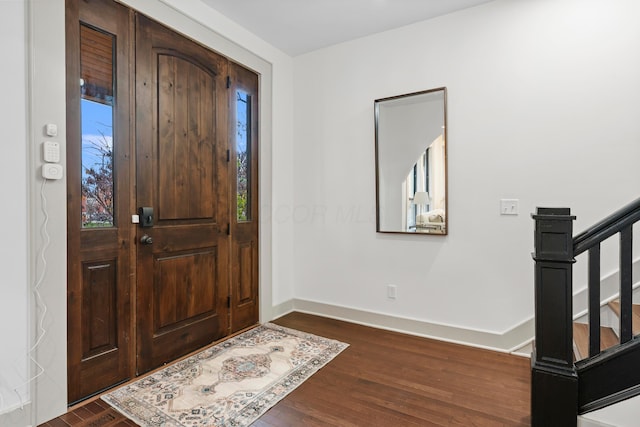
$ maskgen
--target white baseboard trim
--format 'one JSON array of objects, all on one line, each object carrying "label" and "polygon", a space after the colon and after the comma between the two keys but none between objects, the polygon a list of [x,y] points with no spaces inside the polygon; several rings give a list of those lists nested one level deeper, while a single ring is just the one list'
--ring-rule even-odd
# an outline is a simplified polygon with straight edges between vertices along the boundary
[{"label": "white baseboard trim", "polygon": [[273,306],[272,309],[273,320],[274,320],[285,315],[294,311],[294,299],[291,299],[280,304]]},{"label": "white baseboard trim", "polygon": [[[533,316],[503,332],[496,332],[470,329],[449,325],[408,318],[320,302],[294,298],[273,307],[272,312],[274,320],[293,311],[297,311],[374,327],[455,343],[509,353],[525,357],[530,357],[530,345],[534,338],[535,325]],[[617,296],[619,279],[619,273],[616,271],[602,278],[601,293],[603,300],[611,300]],[[640,257],[632,263],[633,278],[640,277]],[[574,294],[574,301],[582,301],[586,289],[581,289]],[[640,287],[640,280],[634,286],[634,290]],[[581,314],[583,307],[573,307],[578,310]]]},{"label": "white baseboard trim", "polygon": [[25,404],[22,406],[18,406],[14,408],[7,408],[7,412],[0,413],[0,426],[23,427],[32,427],[32,406],[30,402]]},{"label": "white baseboard trim", "polygon": [[358,324],[454,343],[503,352],[510,352],[527,344],[533,335],[533,321],[526,321],[503,333],[469,329],[453,326],[369,311],[308,300],[298,299],[293,299],[273,307],[274,314],[279,313],[274,319],[294,311],[317,315]]}]

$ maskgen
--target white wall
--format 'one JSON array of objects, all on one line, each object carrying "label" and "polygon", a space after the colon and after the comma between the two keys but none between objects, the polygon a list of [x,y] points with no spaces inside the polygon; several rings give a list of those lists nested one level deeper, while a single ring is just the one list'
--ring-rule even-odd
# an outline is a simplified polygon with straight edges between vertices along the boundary
[{"label": "white wall", "polygon": [[[533,316],[533,222],[529,215],[537,207],[570,207],[577,216],[576,232],[639,196],[640,119],[640,29],[636,19],[640,14],[640,3],[632,0],[500,0],[442,17],[302,55],[294,59],[295,206],[302,213],[294,222],[295,299],[344,307],[470,330],[502,334]],[[374,139],[373,100],[441,86],[448,87],[449,236],[384,235],[375,233]],[[519,198],[519,216],[499,216],[499,198]],[[397,300],[386,299],[386,284],[397,284]],[[608,257],[603,266],[603,275],[617,267]]]},{"label": "white wall", "polygon": [[[261,178],[262,182],[261,280],[274,284],[263,297],[263,315],[293,297],[471,329],[502,332],[532,315],[532,222],[528,214],[537,206],[571,206],[578,217],[578,230],[638,195],[640,138],[640,78],[640,29],[634,24],[640,5],[632,0],[504,0],[291,59],[196,0],[126,0],[128,4],[262,72]],[[0,246],[5,277],[0,308],[0,339],[16,347],[2,347],[2,358],[16,360],[15,371],[0,364],[0,376],[25,375],[27,336],[37,328],[27,328],[29,283],[37,275],[35,260],[42,243],[38,227],[42,223],[38,147],[44,122],[57,122],[64,140],[64,0],[29,0],[34,15],[28,42],[24,40],[22,0],[0,2],[1,45],[17,59],[2,66],[4,96],[1,109],[9,155],[0,158],[2,196],[13,202],[0,213],[6,228]],[[441,86],[449,87],[449,185],[450,233],[448,237],[376,235],[373,145],[373,99]],[[64,185],[62,181],[47,187],[53,243],[50,249],[50,267],[43,283],[49,335],[38,354],[47,374],[36,383],[34,424],[44,421],[66,409],[66,285]],[[31,86],[35,100],[24,114],[24,51],[33,55]],[[520,198],[520,216],[499,217],[498,198]],[[385,284],[398,284],[397,301],[385,299]],[[30,138],[29,146],[13,145]],[[172,9],[180,8],[191,20]]]},{"label": "white wall", "polygon": [[0,242],[0,270],[3,276],[0,285],[0,335],[2,342],[0,353],[0,413],[7,411],[29,400],[29,389],[21,386],[27,380],[28,322],[28,295],[27,218],[27,148],[26,105],[25,10],[25,3],[21,0],[0,1],[0,48],[6,59],[0,69],[0,114],[3,126],[3,152],[0,158],[0,192],[3,202],[0,211],[0,223],[2,227]]}]

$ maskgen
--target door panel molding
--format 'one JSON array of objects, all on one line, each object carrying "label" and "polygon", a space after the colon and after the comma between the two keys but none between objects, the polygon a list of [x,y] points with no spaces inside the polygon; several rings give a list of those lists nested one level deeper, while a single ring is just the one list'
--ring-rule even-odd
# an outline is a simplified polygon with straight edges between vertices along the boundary
[{"label": "door panel molding", "polygon": [[154,272],[156,276],[154,280],[154,336],[170,331],[187,323],[195,321],[206,316],[210,317],[218,315],[215,303],[215,292],[217,288],[215,281],[217,274],[216,270],[218,262],[217,258],[217,248],[213,247],[206,250],[197,250],[179,254],[171,253],[166,256],[159,254],[155,256],[154,267]]},{"label": "door panel molding", "polygon": [[[159,219],[215,219],[218,205],[215,199],[216,171],[210,169],[210,165],[215,166],[215,117],[216,73],[198,62],[175,51],[163,49],[154,49],[156,61],[157,77],[158,133],[158,163],[157,188],[162,188],[157,202]],[[161,109],[166,104],[173,105],[173,109]],[[182,203],[174,203],[178,199]]]},{"label": "door panel molding", "polygon": [[82,360],[85,361],[93,357],[118,349],[117,334],[118,325],[117,320],[117,257],[112,259],[82,263],[83,277],[82,283],[83,287],[82,292],[83,297],[82,308],[82,323],[87,330],[82,336],[83,344]]},{"label": "door panel molding", "polygon": [[232,261],[234,266],[237,265],[237,270],[236,274],[237,278],[237,302],[239,307],[249,304],[255,303],[255,291],[253,286],[256,281],[254,274],[254,268],[255,262],[254,255],[256,252],[255,242],[249,241],[238,243],[234,245],[236,249],[235,257]]}]

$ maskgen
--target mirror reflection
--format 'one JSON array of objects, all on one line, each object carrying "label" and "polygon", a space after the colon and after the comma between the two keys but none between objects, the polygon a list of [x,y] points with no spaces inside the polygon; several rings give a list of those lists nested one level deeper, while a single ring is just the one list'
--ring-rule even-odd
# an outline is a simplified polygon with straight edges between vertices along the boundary
[{"label": "mirror reflection", "polygon": [[447,210],[446,100],[446,87],[376,100],[375,105],[377,216],[377,232],[410,233],[444,235],[448,233]]}]

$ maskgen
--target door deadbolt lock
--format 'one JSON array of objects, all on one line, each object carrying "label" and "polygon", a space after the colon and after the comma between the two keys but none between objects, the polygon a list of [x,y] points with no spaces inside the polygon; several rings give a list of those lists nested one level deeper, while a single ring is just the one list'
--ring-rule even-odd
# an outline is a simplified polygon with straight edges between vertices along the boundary
[{"label": "door deadbolt lock", "polygon": [[139,210],[140,222],[141,226],[145,228],[148,227],[152,227],[154,224],[153,212],[153,208],[151,207],[140,207]]}]

